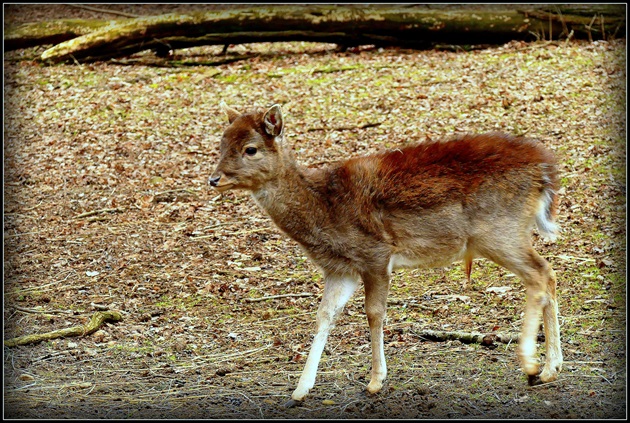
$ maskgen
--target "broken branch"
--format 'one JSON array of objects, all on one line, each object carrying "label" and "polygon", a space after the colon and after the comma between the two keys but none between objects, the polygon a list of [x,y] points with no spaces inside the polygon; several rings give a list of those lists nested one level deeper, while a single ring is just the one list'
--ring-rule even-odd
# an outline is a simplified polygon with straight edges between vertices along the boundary
[{"label": "broken branch", "polygon": [[62,337],[79,336],[83,336],[88,335],[98,330],[105,322],[110,321],[114,322],[122,320],[122,316],[120,312],[114,311],[97,311],[92,317],[90,321],[86,324],[53,331],[41,334],[32,334],[14,338],[4,341],[4,347],[12,347],[20,345],[25,345],[58,338]]},{"label": "broken branch", "polygon": [[441,341],[458,340],[463,343],[475,343],[487,346],[494,345],[495,341],[507,344],[512,343],[518,343],[519,338],[519,334],[509,333],[488,333],[486,334],[478,332],[445,331],[424,330],[420,332],[415,332],[416,335],[432,341]]}]

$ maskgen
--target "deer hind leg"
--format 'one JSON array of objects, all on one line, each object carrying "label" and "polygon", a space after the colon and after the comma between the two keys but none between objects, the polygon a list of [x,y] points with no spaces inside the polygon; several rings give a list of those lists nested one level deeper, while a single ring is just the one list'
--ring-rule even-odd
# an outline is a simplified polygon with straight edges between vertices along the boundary
[{"label": "deer hind leg", "polygon": [[546,349],[546,363],[540,375],[541,381],[545,383],[555,380],[562,368],[563,358],[560,340],[558,316],[558,307],[556,291],[556,279],[555,272],[547,265],[547,290],[548,300],[543,309],[543,324],[545,333]]},{"label": "deer hind leg", "polygon": [[539,372],[539,364],[535,357],[536,351],[536,340],[542,314],[543,315],[546,340],[547,364],[540,378],[542,382],[549,382],[555,379],[562,364],[562,355],[560,347],[559,328],[557,317],[557,306],[555,288],[556,282],[554,273],[547,261],[539,255],[529,246],[516,247],[512,244],[496,246],[491,250],[486,250],[483,255],[508,269],[516,274],[524,281],[526,289],[526,301],[524,321],[517,351],[523,371],[528,375],[530,384],[534,383]]},{"label": "deer hind leg", "polygon": [[359,278],[354,276],[327,276],[325,280],[325,287],[320,305],[318,309],[316,321],[316,333],[304,368],[298,383],[297,387],[291,396],[292,400],[287,403],[287,406],[295,405],[295,401],[303,401],[309,390],[313,387],[319,362],[330,331],[334,326],[335,320],[338,315],[357,288],[359,282]]},{"label": "deer hind leg", "polygon": [[539,376],[544,383],[555,379],[562,363],[562,354],[560,349],[559,330],[557,315],[557,305],[555,291],[555,276],[547,261],[540,256],[531,247],[523,252],[518,263],[512,266],[505,266],[517,274],[524,280],[526,288],[526,304],[524,320],[521,336],[519,342],[518,353],[523,370],[529,377],[530,384],[534,383],[539,370],[539,365],[535,358],[537,333],[539,328],[542,314],[544,318],[544,323],[546,338],[547,364],[545,372]]},{"label": "deer hind leg", "polygon": [[386,273],[382,275],[372,273],[363,275],[363,279],[365,287],[365,308],[370,330],[372,357],[372,364],[371,379],[367,387],[367,391],[371,394],[379,392],[387,375],[387,370],[384,350],[383,331],[383,327],[386,314],[387,303],[387,298],[389,287],[389,275]]}]

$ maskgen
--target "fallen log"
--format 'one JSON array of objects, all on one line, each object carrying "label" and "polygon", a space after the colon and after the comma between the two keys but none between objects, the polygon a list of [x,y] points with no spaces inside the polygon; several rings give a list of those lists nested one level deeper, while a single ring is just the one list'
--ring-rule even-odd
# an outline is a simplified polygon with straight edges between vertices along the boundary
[{"label": "fallen log", "polygon": [[[75,38],[67,40],[46,50],[40,58],[45,61],[57,62],[69,60],[84,62],[127,56],[145,50],[154,50],[160,56],[172,50],[202,45],[223,45],[259,42],[294,41],[309,41],[333,43],[343,46],[373,45],[380,46],[398,46],[410,48],[428,48],[438,44],[472,45],[485,44],[500,44],[513,40],[558,39],[564,37],[599,39],[625,33],[625,5],[588,4],[567,6],[561,5],[520,7],[507,5],[505,10],[479,7],[469,9],[463,8],[418,7],[394,5],[390,6],[278,5],[253,6],[249,9],[238,9],[163,15],[111,21]],[[15,46],[18,38],[9,31],[4,40],[11,39],[10,47]]]},{"label": "fallen log", "polygon": [[[91,33],[112,23],[108,21],[98,20],[74,19],[65,19],[33,23],[29,23],[7,28],[4,35],[4,45],[5,51],[8,51],[42,45],[52,44],[56,44],[82,36]],[[122,23],[121,19],[112,22],[115,25]]]}]

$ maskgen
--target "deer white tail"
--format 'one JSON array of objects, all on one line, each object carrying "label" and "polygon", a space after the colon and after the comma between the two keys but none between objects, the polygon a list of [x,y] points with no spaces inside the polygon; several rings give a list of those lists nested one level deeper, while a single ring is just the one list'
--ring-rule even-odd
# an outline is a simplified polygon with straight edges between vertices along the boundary
[{"label": "deer white tail", "polygon": [[559,226],[554,221],[556,213],[557,203],[556,193],[553,187],[552,179],[547,175],[543,175],[544,186],[540,200],[538,209],[535,216],[537,226],[541,235],[546,238],[552,241],[555,241],[560,231]]}]

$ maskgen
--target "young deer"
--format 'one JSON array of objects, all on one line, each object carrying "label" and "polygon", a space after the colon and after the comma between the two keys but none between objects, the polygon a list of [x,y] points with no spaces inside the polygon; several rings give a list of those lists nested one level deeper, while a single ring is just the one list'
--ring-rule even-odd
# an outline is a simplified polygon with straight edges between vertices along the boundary
[{"label": "young deer", "polygon": [[450,140],[426,142],[365,157],[353,158],[322,169],[301,168],[283,141],[284,123],[280,105],[241,114],[221,103],[230,123],[221,139],[219,164],[208,181],[216,190],[247,189],[279,228],[300,244],[304,251],[324,271],[325,287],[316,320],[316,333],[302,374],[288,406],[303,400],[314,384],[317,368],[329,333],[337,316],[362,281],[365,289],[365,306],[370,332],[372,355],[371,379],[367,387],[369,394],[381,390],[387,372],[383,344],[383,332],[390,275],[396,268],[445,266],[457,260],[464,260],[467,273],[473,257],[485,257],[515,273],[524,281],[526,289],[526,307],[518,351],[523,371],[528,375],[530,384],[537,383],[536,338],[542,312],[546,344],[546,364],[539,377],[542,382],[555,381],[563,363],[557,317],[556,278],[547,261],[535,252],[531,243],[531,231],[535,222],[543,236],[554,239],[557,228],[553,220],[556,215],[558,179],[554,155],[536,141],[494,133],[461,136]]}]

